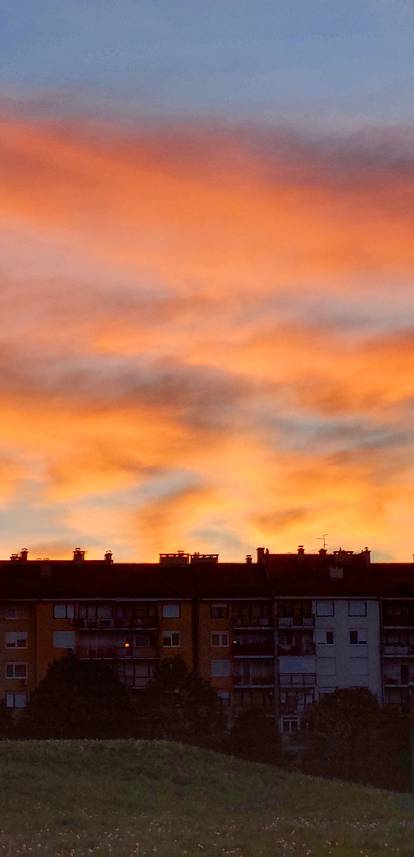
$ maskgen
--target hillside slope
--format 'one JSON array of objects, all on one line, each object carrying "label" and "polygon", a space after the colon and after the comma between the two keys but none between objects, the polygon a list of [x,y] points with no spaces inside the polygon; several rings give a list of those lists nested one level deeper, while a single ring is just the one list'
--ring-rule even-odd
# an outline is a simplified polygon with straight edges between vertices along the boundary
[{"label": "hillside slope", "polygon": [[191,747],[164,742],[113,741],[109,742],[49,742],[0,742],[0,853],[8,856],[32,853],[49,857],[85,857],[91,855],[179,857],[199,855],[206,857],[312,857],[332,854],[338,857],[393,855],[414,857],[414,797],[287,773],[282,770]]}]

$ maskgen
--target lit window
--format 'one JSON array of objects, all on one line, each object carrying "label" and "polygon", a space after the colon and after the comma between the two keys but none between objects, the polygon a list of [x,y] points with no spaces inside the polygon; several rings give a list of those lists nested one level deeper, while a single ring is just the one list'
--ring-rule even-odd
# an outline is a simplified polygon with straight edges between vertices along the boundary
[{"label": "lit window", "polygon": [[349,640],[351,645],[363,645],[367,644],[367,631],[364,629],[360,629],[358,630],[350,630],[349,635]]},{"label": "lit window", "polygon": [[213,659],[211,663],[211,677],[229,677],[231,673],[231,663],[229,659]]},{"label": "lit window", "polygon": [[54,604],[54,618],[61,619],[67,619],[72,620],[74,617],[74,604]]},{"label": "lit window", "polygon": [[360,600],[353,600],[348,602],[348,616],[367,616],[367,602]]},{"label": "lit window", "polygon": [[180,633],[175,631],[164,631],[162,635],[162,645],[165,647],[179,647],[181,644]]},{"label": "lit window", "polygon": [[6,632],[5,637],[5,646],[8,648],[27,648],[28,635],[26,631],[16,631],[12,632]]},{"label": "lit window", "polygon": [[216,647],[228,647],[229,643],[229,636],[227,632],[211,632],[211,646]]},{"label": "lit window", "polygon": [[164,618],[180,618],[180,604],[176,603],[172,603],[168,604],[164,604],[162,610],[162,614]]},{"label": "lit window", "polygon": [[6,663],[6,679],[27,679],[27,663],[17,663]]},{"label": "lit window", "polygon": [[54,648],[73,649],[75,648],[75,631],[55,631],[53,634],[53,644]]}]

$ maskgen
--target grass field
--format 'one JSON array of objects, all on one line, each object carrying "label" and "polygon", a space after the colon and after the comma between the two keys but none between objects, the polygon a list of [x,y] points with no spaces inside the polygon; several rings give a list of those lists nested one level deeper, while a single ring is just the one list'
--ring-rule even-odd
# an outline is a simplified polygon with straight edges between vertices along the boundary
[{"label": "grass field", "polygon": [[313,778],[191,747],[163,742],[49,742],[0,742],[0,855],[36,855],[51,857],[114,856],[199,857],[309,857],[331,855],[338,857],[376,857],[381,854],[414,857],[414,797]]}]

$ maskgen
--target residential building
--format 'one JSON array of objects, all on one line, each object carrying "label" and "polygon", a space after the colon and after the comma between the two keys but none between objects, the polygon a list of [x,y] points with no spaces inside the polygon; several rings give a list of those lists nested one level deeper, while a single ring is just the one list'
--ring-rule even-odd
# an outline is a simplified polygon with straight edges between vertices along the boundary
[{"label": "residential building", "polygon": [[73,650],[82,659],[105,660],[124,683],[137,692],[148,684],[160,659],[180,654],[192,670],[213,684],[231,718],[245,707],[261,708],[277,720],[284,735],[296,732],[307,708],[322,695],[340,687],[367,687],[383,702],[403,710],[408,706],[410,683],[414,681],[414,563],[372,563],[368,549],[355,553],[347,551],[308,553],[301,546],[295,554],[273,554],[259,547],[255,563],[249,555],[244,563],[221,563],[217,554],[161,553],[158,563],[116,563],[109,550],[102,561],[85,559],[85,552],[77,547],[71,560],[29,560],[26,549],[0,564],[0,633],[2,640],[0,670],[0,696],[9,708],[22,709],[51,662]]}]

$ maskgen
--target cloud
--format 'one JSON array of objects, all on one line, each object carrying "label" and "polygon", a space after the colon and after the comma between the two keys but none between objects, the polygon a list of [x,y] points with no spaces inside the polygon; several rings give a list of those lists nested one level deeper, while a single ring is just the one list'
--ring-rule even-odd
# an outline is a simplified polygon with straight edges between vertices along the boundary
[{"label": "cloud", "polygon": [[412,311],[414,175],[407,128],[337,139],[289,130],[243,126],[143,124],[135,129],[103,125],[92,128],[73,119],[57,123],[29,120],[22,115],[2,120],[0,140],[0,249],[0,386],[2,503],[10,504],[30,491],[33,522],[38,502],[55,511],[44,539],[33,537],[33,545],[69,545],[71,533],[90,539],[91,554],[101,555],[109,539],[124,557],[146,557],[178,547],[229,552],[231,544],[248,553],[261,541],[282,551],[313,540],[324,530],[343,543],[372,541],[382,551],[405,557],[410,542],[406,529],[391,546],[389,534],[412,499],[414,335],[409,323]]}]

